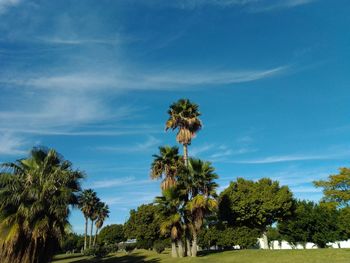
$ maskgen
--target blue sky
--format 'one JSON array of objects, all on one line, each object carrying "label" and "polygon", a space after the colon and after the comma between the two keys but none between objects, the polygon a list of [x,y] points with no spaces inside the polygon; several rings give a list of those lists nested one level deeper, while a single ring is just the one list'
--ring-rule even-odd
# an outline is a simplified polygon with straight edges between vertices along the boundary
[{"label": "blue sky", "polygon": [[[200,105],[204,126],[189,148],[190,155],[212,161],[220,177],[218,181],[221,190],[237,177],[252,179],[270,177],[290,187],[297,198],[319,200],[323,194],[312,186],[312,181],[337,173],[337,167],[349,166],[350,148],[350,15],[350,3],[345,0],[330,1],[324,0],[211,0],[175,0],[171,1],[151,0],[92,0],[70,1],[0,0],[0,162],[11,161],[25,156],[33,145],[44,145],[56,149],[89,175],[82,185],[94,188],[102,199],[110,205],[111,215],[107,223],[123,223],[128,217],[129,210],[152,200],[159,192],[159,183],[149,180],[149,170],[152,156],[160,145],[176,145],[175,132],[164,133],[164,124],[167,118],[166,110],[171,103],[182,97],[189,98]],[[79,211],[74,211],[70,219],[76,232],[83,232],[83,217]]]}]

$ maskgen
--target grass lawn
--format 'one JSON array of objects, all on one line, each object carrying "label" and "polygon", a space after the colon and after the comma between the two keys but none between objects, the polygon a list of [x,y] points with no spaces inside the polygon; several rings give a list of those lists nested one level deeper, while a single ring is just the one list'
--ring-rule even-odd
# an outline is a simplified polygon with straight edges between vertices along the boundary
[{"label": "grass lawn", "polygon": [[68,263],[72,262],[81,263],[93,263],[97,262],[106,263],[123,263],[142,262],[159,263],[163,262],[167,263],[178,262],[191,262],[226,263],[303,263],[346,263],[350,262],[350,249],[316,249],[312,250],[243,250],[220,252],[200,255],[196,258],[192,258],[172,259],[167,251],[159,255],[153,251],[137,250],[128,255],[123,252],[119,252],[101,260],[91,259],[78,255],[60,255],[56,257],[54,263]]}]

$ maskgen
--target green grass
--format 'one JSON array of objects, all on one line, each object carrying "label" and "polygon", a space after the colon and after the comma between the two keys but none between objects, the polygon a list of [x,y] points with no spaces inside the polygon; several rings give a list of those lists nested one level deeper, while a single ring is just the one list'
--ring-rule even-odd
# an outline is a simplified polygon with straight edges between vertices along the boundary
[{"label": "green grass", "polygon": [[153,251],[137,250],[128,255],[122,252],[111,255],[107,258],[98,260],[80,256],[76,257],[73,255],[59,255],[53,263],[68,263],[72,262],[79,263],[93,263],[97,262],[106,263],[138,263],[143,262],[156,263],[191,262],[195,263],[199,262],[216,263],[297,263],[346,263],[350,262],[350,249],[315,249],[313,250],[254,250],[230,251],[205,254],[200,255],[196,258],[189,258],[175,259],[171,258],[168,251],[159,255]]}]

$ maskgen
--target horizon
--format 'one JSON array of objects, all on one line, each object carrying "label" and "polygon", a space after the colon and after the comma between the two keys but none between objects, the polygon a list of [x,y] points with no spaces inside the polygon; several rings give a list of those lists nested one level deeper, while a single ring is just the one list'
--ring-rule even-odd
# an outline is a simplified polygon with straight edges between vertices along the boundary
[{"label": "horizon", "polygon": [[[333,2],[323,0],[249,1],[203,1],[189,0],[166,2],[158,0],[143,1],[105,0],[71,1],[2,0],[0,4],[0,154],[0,163],[25,157],[33,146],[43,145],[55,149],[77,168],[86,172],[87,176],[83,183],[83,188],[93,188],[101,199],[110,206],[111,215],[104,225],[125,223],[130,211],[160,195],[160,181],[151,181],[149,174],[152,157],[162,145],[177,145],[182,155],[182,147],[175,140],[176,132],[164,131],[169,105],[181,98],[187,98],[199,105],[203,127],[189,147],[189,155],[212,162],[218,175],[219,193],[238,177],[255,180],[265,177],[280,181],[280,185],[288,185],[296,198],[317,201],[322,198],[322,189],[315,188],[312,182],[337,173],[339,167],[349,166],[350,147],[349,72],[350,39],[348,32],[350,4],[344,0]],[[74,208],[70,219],[74,232],[83,233],[84,215]]]}]

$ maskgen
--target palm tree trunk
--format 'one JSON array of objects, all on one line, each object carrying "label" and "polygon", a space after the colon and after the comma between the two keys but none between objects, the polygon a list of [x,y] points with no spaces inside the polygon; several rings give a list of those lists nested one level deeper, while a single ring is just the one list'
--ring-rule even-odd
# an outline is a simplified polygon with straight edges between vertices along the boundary
[{"label": "palm tree trunk", "polygon": [[96,226],[96,230],[94,238],[93,245],[95,247],[97,240],[98,233],[98,229]]},{"label": "palm tree trunk", "polygon": [[172,247],[171,250],[171,254],[173,258],[177,258],[178,256],[176,246],[176,244],[174,240],[172,240],[171,247]]},{"label": "palm tree trunk", "polygon": [[89,248],[91,248],[92,242],[93,228],[93,220],[91,220],[91,227],[90,231],[89,244]]},{"label": "palm tree trunk", "polygon": [[189,145],[185,144],[183,146],[183,155],[184,153],[183,157],[186,168],[188,165],[188,146]]},{"label": "palm tree trunk", "polygon": [[187,256],[191,256],[192,254],[191,248],[191,244],[189,234],[190,236],[188,229],[186,231],[186,254]]},{"label": "palm tree trunk", "polygon": [[181,239],[180,238],[177,242],[178,248],[178,256],[181,258],[184,256],[183,243]]},{"label": "palm tree trunk", "polygon": [[197,234],[194,230],[193,232],[193,236],[192,251],[192,257],[196,257],[197,255]]},{"label": "palm tree trunk", "polygon": [[84,250],[88,249],[87,248],[87,238],[88,224],[88,219],[89,218],[85,217],[85,228],[84,243]]}]

